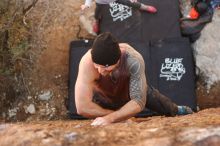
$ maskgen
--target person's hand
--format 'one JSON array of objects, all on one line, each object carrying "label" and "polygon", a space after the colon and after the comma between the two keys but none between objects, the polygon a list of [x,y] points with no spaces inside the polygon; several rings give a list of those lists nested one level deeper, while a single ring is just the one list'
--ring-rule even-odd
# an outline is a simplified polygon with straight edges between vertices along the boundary
[{"label": "person's hand", "polygon": [[107,125],[112,123],[110,120],[105,117],[97,117],[91,124],[92,126],[96,126]]},{"label": "person's hand", "polygon": [[135,3],[133,2],[137,2],[137,0],[130,0],[130,2]]},{"label": "person's hand", "polygon": [[88,8],[90,7],[86,5],[81,5],[81,10],[83,11]]}]

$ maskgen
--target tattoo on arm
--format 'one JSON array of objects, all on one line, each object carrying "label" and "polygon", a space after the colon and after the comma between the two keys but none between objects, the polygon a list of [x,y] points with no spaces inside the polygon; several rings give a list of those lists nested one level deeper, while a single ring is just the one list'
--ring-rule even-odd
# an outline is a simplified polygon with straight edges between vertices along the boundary
[{"label": "tattoo on arm", "polygon": [[130,97],[131,99],[136,101],[140,106],[142,110],[145,106],[146,102],[146,95],[144,93],[144,82],[142,78],[141,77],[141,65],[139,61],[135,59],[132,59],[132,60],[129,64],[130,78],[130,83],[129,87]]}]

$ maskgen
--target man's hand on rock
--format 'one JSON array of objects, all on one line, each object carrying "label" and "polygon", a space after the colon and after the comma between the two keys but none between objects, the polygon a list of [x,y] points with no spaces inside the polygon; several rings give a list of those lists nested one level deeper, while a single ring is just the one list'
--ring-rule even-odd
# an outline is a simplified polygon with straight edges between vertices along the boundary
[{"label": "man's hand on rock", "polygon": [[107,125],[112,123],[111,120],[110,120],[105,117],[97,117],[91,124],[92,126],[96,126]]}]

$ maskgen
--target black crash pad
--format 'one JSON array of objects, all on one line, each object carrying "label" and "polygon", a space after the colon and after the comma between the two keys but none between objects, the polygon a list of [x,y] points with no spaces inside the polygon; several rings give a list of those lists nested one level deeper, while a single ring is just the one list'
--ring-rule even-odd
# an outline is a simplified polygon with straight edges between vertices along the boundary
[{"label": "black crash pad", "polygon": [[179,4],[178,0],[141,0],[140,2],[151,5],[155,6],[158,10],[157,14],[153,14],[133,9],[132,8],[115,2],[109,4],[98,6],[102,8],[100,8],[99,19],[100,17],[100,32],[111,32],[119,40],[123,42],[128,42],[128,43],[132,42],[143,41],[149,41],[157,39],[161,39],[177,37],[181,37],[180,26],[179,22],[180,16]]},{"label": "black crash pad", "polygon": [[[194,110],[196,110],[195,82],[194,65],[193,59],[192,52],[188,39],[180,38],[174,38],[170,39],[166,39],[153,42],[131,42],[130,45],[134,47],[143,57],[145,61],[146,67],[146,74],[148,83],[152,85],[165,95],[169,97],[176,103],[179,105],[186,105],[190,107]],[[78,70],[78,66],[81,58],[85,52],[92,46],[92,41],[85,42],[84,40],[71,42],[70,48],[69,73],[69,85],[67,105],[69,113],[70,118],[75,119],[80,119],[84,118],[78,115],[77,115],[74,97],[74,89],[75,83],[77,76]],[[144,111],[137,115],[137,117],[149,116],[149,115],[155,114],[146,109]]]}]

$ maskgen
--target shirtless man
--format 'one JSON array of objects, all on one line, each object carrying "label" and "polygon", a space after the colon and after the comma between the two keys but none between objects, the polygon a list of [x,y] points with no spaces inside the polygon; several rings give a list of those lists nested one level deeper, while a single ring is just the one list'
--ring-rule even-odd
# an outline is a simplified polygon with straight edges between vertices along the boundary
[{"label": "shirtless man", "polygon": [[[82,58],[80,62],[78,75],[75,86],[75,101],[78,114],[88,118],[95,118],[91,125],[106,125],[111,123],[118,122],[131,118],[141,111],[147,106],[157,112],[169,116],[174,116],[180,114],[188,114],[193,112],[189,107],[183,106],[178,106],[175,104],[168,98],[161,94],[156,90],[148,87],[145,74],[145,64],[141,55],[126,43],[119,44],[113,36],[108,32],[105,33],[101,34],[95,39],[92,47]],[[147,99],[152,96],[154,97],[152,98]]]}]

